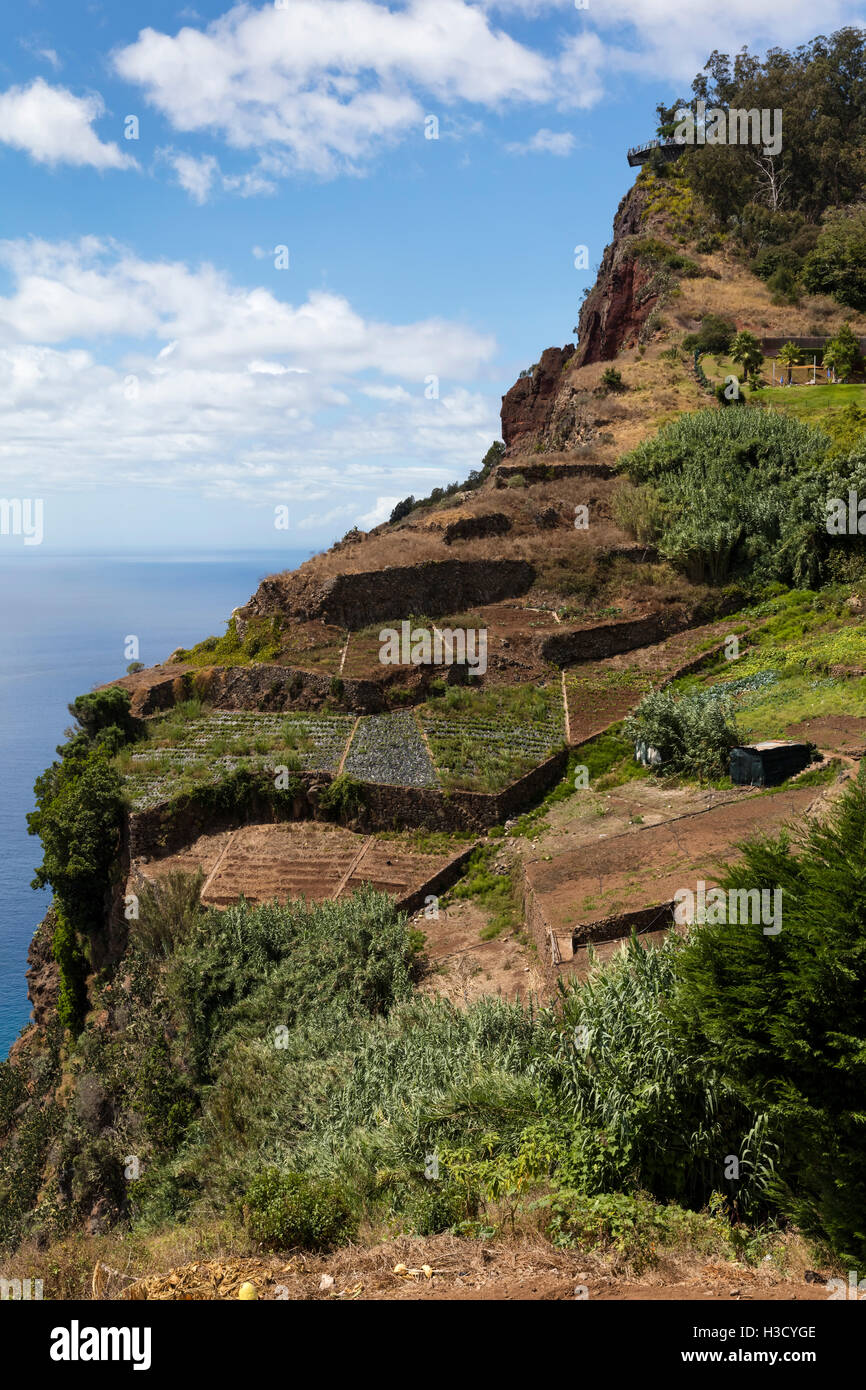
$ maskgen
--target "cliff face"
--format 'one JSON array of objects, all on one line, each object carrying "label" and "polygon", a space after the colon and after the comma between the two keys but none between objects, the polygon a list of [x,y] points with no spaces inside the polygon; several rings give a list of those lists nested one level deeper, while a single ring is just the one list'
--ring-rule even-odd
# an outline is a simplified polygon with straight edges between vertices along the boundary
[{"label": "cliff face", "polygon": [[619,205],[614,221],[612,242],[606,247],[596,283],[582,305],[579,320],[579,344],[574,365],[581,366],[613,359],[623,346],[633,346],[637,341],[640,330],[655,304],[657,296],[643,294],[653,272],[637,263],[628,253],[627,240],[641,231],[641,216],[646,204],[646,193],[636,185],[630,189]]},{"label": "cliff face", "polygon": [[630,255],[629,240],[641,232],[641,216],[647,203],[644,189],[634,186],[620,203],[614,221],[613,240],[605,250],[596,283],[580,309],[579,345],[546,348],[531,375],[519,378],[501,400],[502,437],[510,453],[569,451],[594,442],[598,422],[586,403],[586,397],[566,380],[566,367],[581,367],[614,359],[622,347],[635,346],[644,323],[658,301],[650,282],[653,272]]},{"label": "cliff face", "polygon": [[519,378],[502,399],[501,417],[503,441],[509,450],[520,447],[520,442],[530,437],[533,441],[542,435],[549,423],[554,403],[562,387],[562,370],[576,352],[573,344],[561,348],[550,347],[543,352],[531,375]]}]

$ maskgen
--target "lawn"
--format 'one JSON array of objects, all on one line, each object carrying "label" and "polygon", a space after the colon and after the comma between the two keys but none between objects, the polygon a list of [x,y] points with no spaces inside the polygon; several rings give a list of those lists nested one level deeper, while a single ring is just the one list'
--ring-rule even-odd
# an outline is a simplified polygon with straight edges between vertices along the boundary
[{"label": "lawn", "polygon": [[782,387],[766,387],[748,394],[752,401],[792,415],[809,423],[820,425],[822,419],[831,419],[852,404],[860,408],[866,407],[866,384],[832,384],[820,382],[821,369],[818,367],[819,384],[806,386],[801,384]]}]

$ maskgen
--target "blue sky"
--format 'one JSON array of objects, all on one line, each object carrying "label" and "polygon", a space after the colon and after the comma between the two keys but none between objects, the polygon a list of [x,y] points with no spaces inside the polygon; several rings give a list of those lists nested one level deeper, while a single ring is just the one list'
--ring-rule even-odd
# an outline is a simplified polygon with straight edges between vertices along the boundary
[{"label": "blue sky", "polygon": [[[368,0],[302,0],[241,6],[26,1],[0,14],[0,497],[44,499],[44,547],[0,535],[0,546],[31,561],[41,550],[262,549],[313,549],[385,517],[396,499],[466,475],[498,435],[500,395],[545,346],[572,341],[580,298],[605,247],[617,203],[632,181],[625,148],[653,134],[656,102],[683,94],[711,51],[804,42],[819,28],[813,6],[794,0],[784,8],[743,0],[701,11],[675,0],[549,0],[424,0],[387,6]],[[863,7],[830,2],[820,10],[822,32],[863,19]],[[289,507],[290,531],[274,533],[277,505]],[[574,247],[587,245],[591,270],[574,269]]]}]

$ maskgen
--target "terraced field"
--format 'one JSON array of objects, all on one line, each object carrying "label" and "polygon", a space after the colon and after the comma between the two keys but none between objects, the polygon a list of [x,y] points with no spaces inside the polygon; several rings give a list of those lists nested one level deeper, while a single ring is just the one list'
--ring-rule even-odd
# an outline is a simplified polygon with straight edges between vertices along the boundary
[{"label": "terraced field", "polygon": [[180,853],[137,865],[129,890],[135,891],[135,876],[152,881],[178,870],[189,873],[200,867],[205,876],[201,897],[206,906],[225,907],[243,895],[251,903],[302,897],[313,901],[348,896],[366,882],[400,900],[420,889],[455,860],[465,847],[423,853],[401,839],[382,840],[327,823],[289,823],[245,825],[233,831],[201,835]]},{"label": "terraced field", "polygon": [[403,786],[461,788],[495,792],[550,756],[564,743],[564,721],[559,687],[553,682],[545,692],[531,686],[531,696],[514,700],[508,693],[491,696],[469,690],[450,697],[410,710],[356,718],[340,714],[262,714],[251,711],[209,711],[185,719],[177,714],[149,721],[149,740],[134,746],[117,761],[134,810],[145,810],[197,785],[214,783],[240,768],[270,771],[281,766],[334,773],[341,769],[359,781]]},{"label": "terraced field", "polygon": [[443,784],[449,789],[459,787],[491,793],[515,780],[549,757],[564,745],[565,731],[561,689],[558,682],[551,682],[546,686],[513,687],[509,690],[498,689],[488,692],[455,691],[420,708],[419,717]]},{"label": "terraced field", "polygon": [[261,714],[249,711],[213,711],[188,720],[151,720],[147,743],[135,745],[121,764],[127,791],[134,809],[147,809],[169,798],[185,786],[215,782],[239,768],[268,769],[287,764],[305,770],[336,772],[355,721],[350,716],[338,714]]},{"label": "terraced field", "polygon": [[368,716],[360,720],[347,755],[344,771],[361,781],[407,786],[434,786],[437,781],[436,771],[413,712],[407,711],[384,715]]}]

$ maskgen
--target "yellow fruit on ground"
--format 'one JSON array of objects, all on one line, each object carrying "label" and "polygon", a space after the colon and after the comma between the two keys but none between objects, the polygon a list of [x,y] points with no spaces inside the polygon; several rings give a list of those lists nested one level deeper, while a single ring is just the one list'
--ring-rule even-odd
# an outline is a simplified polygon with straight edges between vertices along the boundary
[{"label": "yellow fruit on ground", "polygon": [[238,1291],[238,1298],[242,1300],[256,1300],[258,1296],[256,1286],[252,1283],[248,1281],[242,1284]]}]

